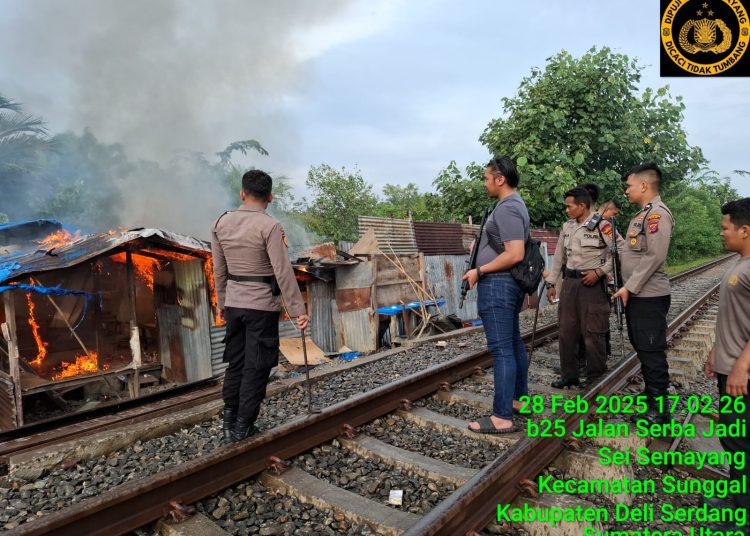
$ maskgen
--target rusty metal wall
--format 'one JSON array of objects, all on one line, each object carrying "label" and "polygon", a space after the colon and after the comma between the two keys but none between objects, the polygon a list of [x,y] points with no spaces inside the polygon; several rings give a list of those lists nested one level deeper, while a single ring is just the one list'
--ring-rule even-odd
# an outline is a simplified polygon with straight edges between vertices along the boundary
[{"label": "rusty metal wall", "polygon": [[205,274],[201,260],[193,261],[173,261],[175,276],[175,282],[178,288],[181,322],[180,330],[188,382],[195,381],[211,377],[211,319],[208,300],[208,292]]},{"label": "rusty metal wall", "polygon": [[366,352],[374,352],[377,348],[377,316],[374,310],[370,309],[361,309],[361,310],[338,313],[337,309],[334,313],[334,318],[338,317],[341,330],[339,341],[353,351]]},{"label": "rusty metal wall", "polygon": [[16,407],[14,395],[14,385],[10,375],[0,371],[0,432],[15,429],[17,425],[16,418]]},{"label": "rusty metal wall", "polygon": [[454,314],[465,320],[472,320],[478,318],[476,290],[470,290],[467,295],[462,309],[458,308],[460,297],[461,278],[467,269],[467,255],[441,255],[437,256],[424,256],[425,269],[428,288],[435,294],[436,298],[445,298],[446,304],[441,308],[444,314]]},{"label": "rusty metal wall", "polygon": [[365,216],[358,216],[359,232],[360,239],[364,235],[369,228],[374,229],[381,251],[390,255],[392,251],[398,254],[417,254],[418,250],[411,220],[406,220],[390,218],[385,218]]},{"label": "rusty metal wall", "polygon": [[425,255],[460,255],[465,254],[466,250],[463,244],[463,230],[461,224],[451,223],[413,222],[415,237],[419,251]]},{"label": "rusty metal wall", "polygon": [[315,280],[308,282],[308,286],[310,294],[310,310],[311,315],[310,332],[312,339],[324,352],[331,353],[338,351],[336,331],[332,315],[332,307],[335,300],[335,283]]}]

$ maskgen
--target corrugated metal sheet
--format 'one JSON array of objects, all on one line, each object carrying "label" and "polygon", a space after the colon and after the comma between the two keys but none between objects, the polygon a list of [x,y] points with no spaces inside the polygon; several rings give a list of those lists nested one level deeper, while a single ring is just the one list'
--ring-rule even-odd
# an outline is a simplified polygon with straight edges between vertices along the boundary
[{"label": "corrugated metal sheet", "polygon": [[226,332],[225,326],[211,326],[210,331],[211,361],[211,372],[213,377],[222,376],[228,365],[222,361],[225,344],[223,342]]},{"label": "corrugated metal sheet", "polygon": [[533,237],[547,244],[547,250],[549,255],[554,255],[556,248],[557,243],[559,236],[559,230],[545,229],[532,229],[531,233]]},{"label": "corrugated metal sheet", "polygon": [[476,290],[470,290],[467,295],[462,309],[458,308],[460,297],[461,279],[467,268],[466,260],[468,259],[467,255],[442,255],[440,256],[425,256],[425,269],[428,288],[433,289],[436,297],[446,299],[446,304],[441,308],[444,314],[455,314],[465,320],[469,320],[478,318]]},{"label": "corrugated metal sheet", "polygon": [[391,250],[398,254],[416,254],[418,251],[411,220],[406,220],[390,218],[384,218],[365,216],[358,216],[359,232],[361,238],[369,228],[374,229],[380,248],[384,253],[391,254]]},{"label": "corrugated metal sheet", "polygon": [[158,229],[140,229],[117,233],[108,233],[84,236],[62,246],[51,248],[19,251],[0,257],[0,283],[16,279],[28,274],[54,270],[75,265],[103,254],[120,246],[136,240],[143,240],[149,243],[170,245],[205,254],[210,254],[210,244],[198,239]]},{"label": "corrugated metal sheet", "polygon": [[9,375],[0,370],[0,432],[11,430],[16,428],[16,412],[13,381]]},{"label": "corrugated metal sheet", "polygon": [[336,333],[333,321],[332,306],[335,299],[335,283],[328,283],[321,281],[311,281],[307,283],[310,291],[310,302],[311,314],[310,333],[313,340],[324,352],[332,353],[338,350],[336,343]]},{"label": "corrugated metal sheet", "polygon": [[210,335],[211,321],[208,300],[208,294],[202,260],[198,259],[192,261],[173,261],[175,280],[178,291],[181,321],[180,330],[184,358],[188,382],[196,381],[210,377],[212,373]]},{"label": "corrugated metal sheet", "polygon": [[462,240],[465,250],[469,248],[476,235],[479,231],[480,226],[472,224],[461,224],[462,234]]},{"label": "corrugated metal sheet", "polygon": [[374,311],[371,309],[364,309],[357,311],[344,312],[338,314],[340,321],[343,344],[354,351],[365,352],[374,352],[377,348],[377,325],[374,324],[373,315]]},{"label": "corrugated metal sheet", "polygon": [[413,222],[414,232],[418,250],[426,255],[464,255],[466,250],[463,244],[463,229],[461,224],[449,223],[417,222]]}]

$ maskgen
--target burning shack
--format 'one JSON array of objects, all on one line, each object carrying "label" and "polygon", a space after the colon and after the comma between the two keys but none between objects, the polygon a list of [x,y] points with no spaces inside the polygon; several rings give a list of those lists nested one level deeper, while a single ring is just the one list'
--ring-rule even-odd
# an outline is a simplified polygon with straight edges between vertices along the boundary
[{"label": "burning shack", "polygon": [[[24,425],[24,408],[38,400],[50,401],[67,411],[91,401],[117,400],[136,397],[148,387],[181,384],[211,377],[211,331],[215,326],[215,298],[209,245],[201,240],[156,229],[118,231],[81,237],[60,227],[28,248],[13,240],[29,225],[1,228],[3,254],[0,258],[0,327],[0,431]],[[49,231],[49,226],[37,225],[40,230]]]},{"label": "burning shack", "polygon": [[[224,327],[217,322],[210,245],[202,240],[157,229],[137,229],[82,236],[51,220],[0,225],[0,431],[21,427],[30,409],[38,405],[57,406],[63,412],[82,410],[102,403],[137,397],[151,390],[168,388],[221,375],[227,365],[222,363]],[[293,265],[303,298],[314,319],[309,337],[326,353],[335,353],[343,342],[336,320],[336,270],[360,264],[359,260],[336,250],[331,242],[301,252]],[[282,315],[279,334],[284,338],[299,337],[292,323]]]}]

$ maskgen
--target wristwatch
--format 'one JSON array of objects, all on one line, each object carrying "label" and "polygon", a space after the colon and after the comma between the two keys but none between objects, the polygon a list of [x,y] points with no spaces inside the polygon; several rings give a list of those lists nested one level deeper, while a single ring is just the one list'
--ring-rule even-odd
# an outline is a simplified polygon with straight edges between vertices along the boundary
[{"label": "wristwatch", "polygon": [[548,290],[554,288],[555,286],[554,284],[550,282],[546,282],[545,284],[545,288]]}]

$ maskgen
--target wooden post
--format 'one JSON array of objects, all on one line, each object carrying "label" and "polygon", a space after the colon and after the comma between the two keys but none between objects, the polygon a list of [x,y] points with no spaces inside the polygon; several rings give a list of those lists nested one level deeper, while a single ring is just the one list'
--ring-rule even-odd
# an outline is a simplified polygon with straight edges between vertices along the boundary
[{"label": "wooden post", "polygon": [[14,384],[14,394],[16,410],[16,421],[17,427],[23,426],[23,411],[19,359],[20,359],[17,340],[14,296],[11,291],[3,292],[4,300],[5,322],[2,326],[2,333],[8,344],[9,360],[9,369],[12,380]]},{"label": "wooden post", "polygon": [[132,356],[132,363],[134,371],[130,379],[129,386],[130,395],[134,398],[140,396],[140,391],[139,370],[142,363],[140,337],[137,321],[136,304],[135,277],[131,253],[129,249],[126,253],[126,263],[128,290],[130,325],[130,345]]}]

